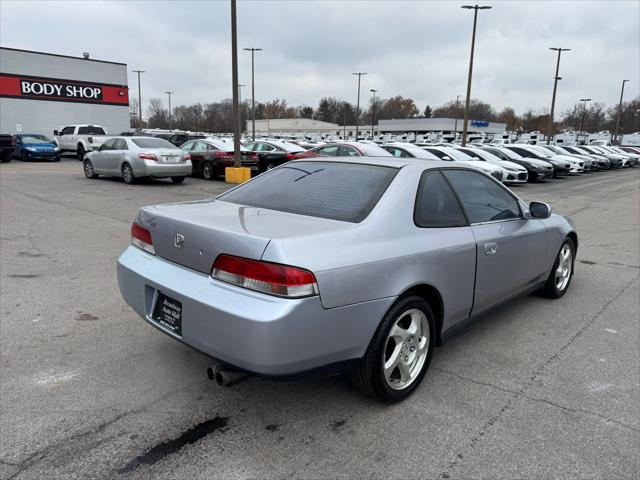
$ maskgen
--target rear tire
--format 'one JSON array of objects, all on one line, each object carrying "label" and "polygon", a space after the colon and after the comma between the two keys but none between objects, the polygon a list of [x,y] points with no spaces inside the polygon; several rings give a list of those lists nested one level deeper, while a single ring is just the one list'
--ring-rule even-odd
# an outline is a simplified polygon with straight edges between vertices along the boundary
[{"label": "rear tire", "polygon": [[386,403],[395,403],[403,400],[412,394],[418,387],[428,369],[435,343],[434,315],[429,305],[423,298],[416,296],[408,296],[398,300],[385,315],[372,339],[364,356],[351,373],[351,379],[354,387],[366,396],[375,398]]},{"label": "rear tire", "polygon": [[185,178],[184,176],[179,176],[181,177],[171,177],[171,181],[175,184],[180,184],[184,182]]},{"label": "rear tire", "polygon": [[131,185],[135,184],[137,180],[130,165],[126,162],[122,167],[122,177],[125,183]]},{"label": "rear tire", "polygon": [[93,168],[91,161],[87,159],[88,160],[84,160],[83,165],[83,169],[86,177],[90,179],[94,179],[98,178],[98,174],[96,174]]},{"label": "rear tire", "polygon": [[201,171],[202,177],[206,180],[213,180],[213,179],[215,175],[214,174],[213,165],[209,162],[207,161],[202,163]]},{"label": "rear tire", "polygon": [[80,143],[77,148],[77,157],[79,161],[83,161],[85,153],[86,153],[84,148]]},{"label": "rear tire", "polygon": [[0,155],[0,162],[3,163],[9,163],[11,160],[12,154],[3,153],[1,154]]},{"label": "rear tire", "polygon": [[574,243],[571,238],[566,238],[561,247],[554,263],[553,267],[545,284],[538,292],[541,295],[548,298],[557,299],[563,296],[568,289],[574,273],[575,253],[575,248]]}]

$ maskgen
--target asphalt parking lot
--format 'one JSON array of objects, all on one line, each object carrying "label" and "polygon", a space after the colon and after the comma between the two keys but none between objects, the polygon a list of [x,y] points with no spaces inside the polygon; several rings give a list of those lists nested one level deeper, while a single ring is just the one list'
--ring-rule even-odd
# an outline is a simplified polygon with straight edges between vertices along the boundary
[{"label": "asphalt parking lot", "polygon": [[513,188],[523,199],[547,201],[559,212],[572,215],[581,238],[574,280],[568,294],[557,302],[533,296],[521,298],[437,348],[430,371],[418,391],[402,404],[387,406],[364,399],[341,377],[291,383],[249,379],[229,388],[219,387],[205,377],[209,360],[145,324],[120,298],[115,273],[117,255],[128,245],[130,224],[140,205],[204,198],[228,188],[223,182],[190,178],[179,186],[163,180],[128,187],[120,180],[86,180],[79,162],[66,157],[60,164],[15,162],[0,165],[1,308],[0,478],[354,478],[636,478],[640,469],[640,168],[588,174]]}]

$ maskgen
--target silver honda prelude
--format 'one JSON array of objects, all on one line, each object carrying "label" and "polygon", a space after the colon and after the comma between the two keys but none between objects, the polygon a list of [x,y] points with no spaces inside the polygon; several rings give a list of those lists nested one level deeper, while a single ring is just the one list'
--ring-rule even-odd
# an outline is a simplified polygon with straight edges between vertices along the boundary
[{"label": "silver honda prelude", "polygon": [[118,283],[124,299],[143,319],[168,335],[216,359],[224,367],[271,378],[349,372],[357,389],[386,403],[402,400],[417,388],[427,370],[435,345],[463,324],[511,298],[535,291],[553,299],[563,296],[571,283],[578,240],[570,219],[553,213],[546,203],[533,202],[528,206],[498,181],[475,169],[447,162],[420,159],[359,157],[292,160],[216,197],[200,201],[142,207],[132,225],[132,243],[118,259]]},{"label": "silver honda prelude", "polygon": [[94,179],[100,175],[121,177],[128,184],[133,184],[142,178],[170,178],[175,183],[182,183],[192,172],[191,156],[164,139],[146,136],[128,137],[112,137],[103,143],[99,149],[86,154],[83,160],[83,169],[87,178]]}]

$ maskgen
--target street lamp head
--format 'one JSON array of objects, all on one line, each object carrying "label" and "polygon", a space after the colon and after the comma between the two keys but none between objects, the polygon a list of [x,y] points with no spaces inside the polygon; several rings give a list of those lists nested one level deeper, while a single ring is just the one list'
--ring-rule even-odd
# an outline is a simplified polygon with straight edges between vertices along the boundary
[{"label": "street lamp head", "polygon": [[561,52],[568,51],[572,50],[568,48],[563,48],[559,47],[557,48],[553,47],[549,47],[550,50]]},{"label": "street lamp head", "polygon": [[260,48],[243,48],[243,50],[248,51],[261,51],[264,49]]},{"label": "street lamp head", "polygon": [[376,93],[379,91],[375,89],[370,89],[370,92]]},{"label": "street lamp head", "polygon": [[492,6],[488,6],[470,5],[464,5],[460,8],[467,9],[483,10],[486,9],[492,9]]},{"label": "street lamp head", "polygon": [[361,76],[363,75],[365,75],[368,73],[366,72],[356,72],[351,74]]}]

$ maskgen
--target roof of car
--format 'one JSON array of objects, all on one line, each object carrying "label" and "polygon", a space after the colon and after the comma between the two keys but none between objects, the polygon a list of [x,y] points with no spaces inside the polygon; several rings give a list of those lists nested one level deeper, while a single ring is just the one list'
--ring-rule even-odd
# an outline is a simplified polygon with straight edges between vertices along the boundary
[{"label": "roof of car", "polygon": [[327,162],[334,162],[345,163],[362,164],[400,168],[408,166],[417,166],[423,169],[428,168],[450,167],[459,168],[465,168],[464,162],[443,162],[439,160],[434,160],[419,158],[407,157],[364,157],[314,157],[297,159],[290,162],[316,162],[320,163]]}]

